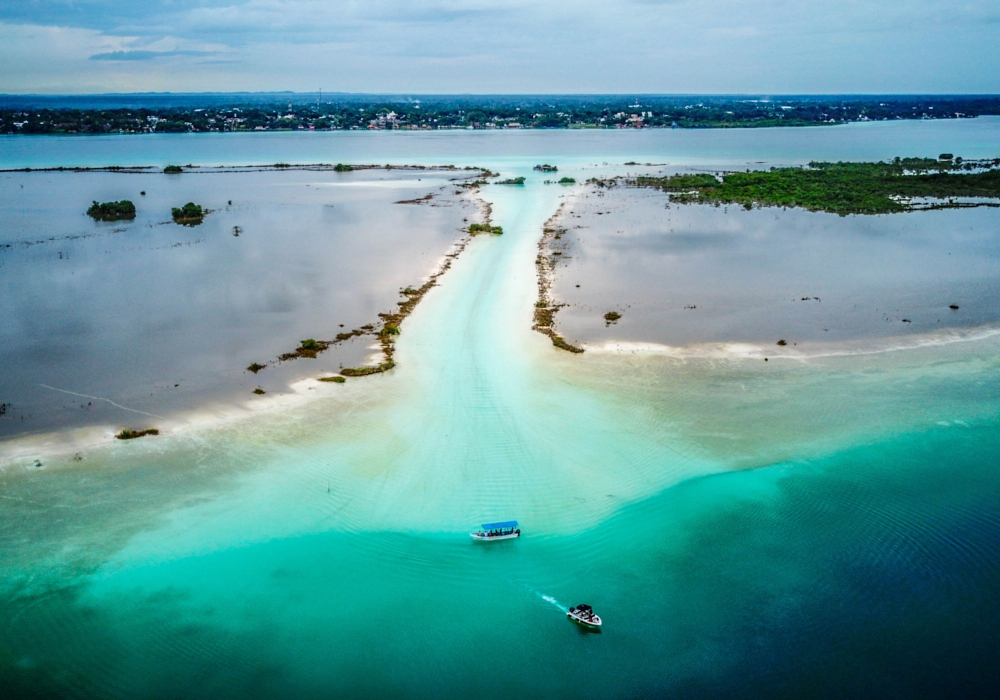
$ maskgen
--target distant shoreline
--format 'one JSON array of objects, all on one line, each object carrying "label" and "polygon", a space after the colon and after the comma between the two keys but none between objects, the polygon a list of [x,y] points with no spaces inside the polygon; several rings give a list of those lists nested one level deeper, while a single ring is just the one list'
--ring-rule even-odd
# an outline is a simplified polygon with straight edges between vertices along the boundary
[{"label": "distant shoreline", "polygon": [[834,125],[876,121],[961,119],[1000,114],[1000,95],[945,96],[635,96],[428,96],[418,99],[383,96],[321,96],[273,94],[253,97],[245,95],[181,95],[161,98],[133,96],[29,97],[0,96],[0,135],[92,135],[111,134],[336,131],[413,131],[567,129],[709,129]]}]

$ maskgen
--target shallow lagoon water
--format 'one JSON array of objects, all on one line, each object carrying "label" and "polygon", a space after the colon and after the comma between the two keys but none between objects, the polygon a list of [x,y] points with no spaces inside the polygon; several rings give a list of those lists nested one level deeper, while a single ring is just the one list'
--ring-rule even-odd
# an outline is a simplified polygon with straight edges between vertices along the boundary
[{"label": "shallow lagoon water", "polygon": [[[568,190],[540,185],[529,169],[532,160],[505,167],[530,179],[526,188],[486,188],[504,237],[476,239],[404,325],[393,373],[318,391],[308,403],[230,423],[89,450],[81,463],[53,454],[39,470],[23,457],[2,462],[0,675],[17,695],[43,697],[219,697],[440,695],[790,697],[859,694],[937,697],[990,693],[1000,684],[994,661],[1000,619],[996,456],[1000,401],[996,337],[941,343],[903,351],[763,363],[759,358],[560,353],[529,327],[535,290],[533,262],[540,228]],[[502,516],[519,518],[526,536],[501,546],[476,546],[464,532]],[[564,618],[566,605],[592,603],[607,623],[602,634],[583,634]]]},{"label": "shallow lagoon water", "polygon": [[[366,170],[346,173],[312,170],[225,171],[200,169],[173,176],[159,172],[19,172],[0,175],[0,293],[6,302],[0,316],[0,364],[17,370],[0,375],[0,402],[14,406],[0,417],[0,437],[77,426],[147,424],[213,402],[245,400],[257,385],[269,392],[283,392],[291,381],[365,363],[376,340],[369,334],[332,348],[317,358],[273,364],[277,356],[294,350],[303,338],[326,339],[378,321],[377,313],[395,309],[401,287],[420,284],[463,233],[463,219],[478,216],[473,201],[456,195],[450,182],[467,174],[448,171]],[[138,207],[134,221],[96,222],[84,214],[91,201],[130,200]],[[199,226],[173,224],[170,211],[192,200],[211,211]],[[245,370],[253,362],[269,366],[255,375]],[[397,204],[428,195],[434,198],[420,204]]]},{"label": "shallow lagoon water", "polygon": [[[926,211],[876,216],[843,216],[773,207],[746,211],[742,208],[672,203],[663,192],[615,186],[609,189],[587,188],[562,214],[558,225],[568,230],[550,247],[559,257],[553,292],[558,301],[569,304],[558,313],[559,331],[573,342],[604,343],[615,341],[649,342],[675,346],[744,342],[772,346],[780,339],[814,348],[850,341],[872,341],[1000,324],[1000,209],[988,208]],[[623,318],[606,325],[603,315],[616,310]]]}]

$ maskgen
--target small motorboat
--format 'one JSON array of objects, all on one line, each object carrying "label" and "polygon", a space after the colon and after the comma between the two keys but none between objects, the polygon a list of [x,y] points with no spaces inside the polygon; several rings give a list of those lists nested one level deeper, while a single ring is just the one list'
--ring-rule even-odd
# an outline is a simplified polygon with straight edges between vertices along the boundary
[{"label": "small motorboat", "polygon": [[516,521],[507,521],[503,522],[482,524],[482,530],[469,534],[475,541],[487,541],[491,542],[512,539],[520,537],[521,532]]},{"label": "small motorboat", "polygon": [[572,620],[587,627],[594,628],[600,628],[602,624],[601,618],[593,612],[592,606],[582,604],[575,607],[570,607],[567,616]]}]

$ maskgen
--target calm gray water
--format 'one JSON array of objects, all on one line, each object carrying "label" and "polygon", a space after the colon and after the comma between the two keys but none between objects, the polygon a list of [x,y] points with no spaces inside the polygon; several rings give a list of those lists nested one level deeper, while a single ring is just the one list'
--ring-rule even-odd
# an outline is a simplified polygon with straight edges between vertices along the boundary
[{"label": "calm gray water", "polygon": [[1000,151],[997,134],[1000,117],[982,117],[966,120],[872,122],[829,127],[708,130],[535,130],[412,132],[349,132],[189,134],[42,137],[0,136],[0,168],[70,166],[200,164],[205,165],[238,164],[344,162],[369,163],[489,163],[572,161],[666,161],[677,164],[731,164],[760,161],[801,163],[811,160],[875,160],[910,155],[934,156],[947,151],[967,158],[996,156]]},{"label": "calm gray water", "polygon": [[[569,231],[553,247],[561,253],[554,293],[569,306],[559,311],[559,327],[565,336],[581,342],[644,341],[675,345],[745,342],[771,345],[784,338],[789,345],[858,341],[972,328],[1000,322],[1000,210],[993,208],[926,211],[877,216],[847,216],[774,208],[745,211],[742,207],[672,204],[663,192],[621,187],[608,190],[588,188],[560,220]],[[605,324],[604,313],[617,310],[623,317],[613,325]]]},{"label": "calm gray water", "polygon": [[[92,424],[144,424],[167,412],[193,408],[212,400],[250,397],[255,386],[272,393],[286,390],[289,381],[363,363],[375,339],[360,337],[312,359],[298,359],[252,374],[244,369],[254,361],[263,364],[295,349],[303,338],[332,339],[337,333],[378,321],[377,313],[394,309],[402,287],[418,285],[462,232],[463,218],[475,215],[475,207],[444,185],[462,172],[373,170],[349,173],[273,170],[253,172],[186,172],[180,175],[89,172],[3,173],[0,178],[0,358],[0,403],[11,405],[0,419],[0,435]],[[91,201],[135,201],[139,214],[134,221],[96,222],[84,214]],[[199,226],[173,224],[170,210],[192,200],[212,211]],[[433,192],[436,198],[425,204],[396,204]]]}]

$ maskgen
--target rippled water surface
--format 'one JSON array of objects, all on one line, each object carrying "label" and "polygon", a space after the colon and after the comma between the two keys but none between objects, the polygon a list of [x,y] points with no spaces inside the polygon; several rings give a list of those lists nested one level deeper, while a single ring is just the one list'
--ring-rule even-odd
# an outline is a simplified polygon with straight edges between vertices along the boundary
[{"label": "rippled water surface", "polygon": [[[872,128],[712,134],[572,134],[406,140],[394,133],[365,140],[383,161],[471,162],[529,179],[524,187],[483,188],[503,237],[477,237],[403,325],[393,372],[337,386],[315,386],[308,399],[232,421],[210,422],[127,443],[99,442],[80,449],[57,440],[9,442],[0,465],[0,679],[9,696],[89,698],[410,696],[543,697],[962,697],[995,695],[1000,683],[995,651],[1000,647],[1000,487],[995,456],[1000,444],[1000,337],[986,333],[955,340],[930,334],[922,344],[767,361],[737,354],[563,353],[530,327],[537,291],[534,264],[541,227],[577,190],[546,185],[530,166],[561,151],[560,172],[578,178],[621,171],[623,156],[663,160],[680,138],[684,158],[802,160],[839,153],[842,160],[950,149],[972,158],[1000,153],[998,122],[876,125]],[[66,158],[116,163],[129,144],[170,151],[161,141],[78,139]],[[337,162],[360,146],[310,134],[282,141],[289,152]],[[518,518],[524,534],[518,541],[480,545],[466,535],[481,522]],[[585,601],[605,619],[601,633],[587,633],[566,619],[565,609]],[[246,163],[260,153],[208,151],[216,159]],[[11,160],[23,144],[7,140],[0,149]],[[225,141],[276,148],[272,141]]]}]

